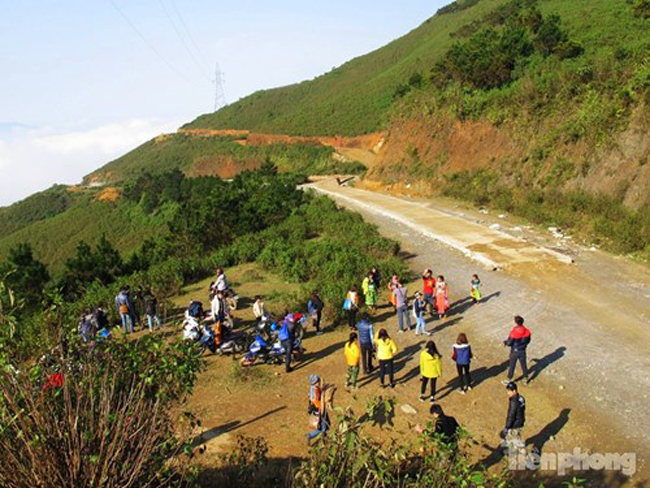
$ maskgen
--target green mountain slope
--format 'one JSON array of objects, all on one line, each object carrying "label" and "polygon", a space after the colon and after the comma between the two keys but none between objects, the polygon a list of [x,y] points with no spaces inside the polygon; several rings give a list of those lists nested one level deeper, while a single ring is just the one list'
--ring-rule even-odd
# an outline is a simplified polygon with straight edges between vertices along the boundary
[{"label": "green mountain slope", "polygon": [[[98,242],[101,236],[105,235],[109,241],[125,255],[137,248],[147,238],[164,232],[170,213],[164,210],[149,216],[137,205],[124,199],[114,203],[96,200],[97,191],[91,191],[81,194],[70,194],[67,208],[50,216],[32,220],[29,213],[25,213],[25,201],[3,209],[0,213],[0,222],[21,222],[13,232],[7,232],[0,236],[0,262],[4,259],[10,249],[21,243],[31,244],[37,258],[47,265],[55,275],[61,270],[66,259],[74,255],[77,244],[82,241],[92,244]],[[35,201],[41,201],[48,197],[50,190],[28,197]]]},{"label": "green mountain slope", "polygon": [[[470,7],[458,11],[436,15],[408,34],[382,48],[353,60],[311,81],[255,93],[214,113],[203,115],[184,127],[218,129],[227,128],[306,135],[355,135],[388,127],[390,109],[395,104],[401,89],[415,73],[422,74],[425,83],[436,64],[455,43],[463,40],[466,34],[484,27],[499,26],[501,12],[497,11],[499,7],[511,2],[500,0],[465,1]],[[606,62],[614,53],[628,59],[627,64],[642,62],[643,53],[648,46],[647,23],[642,12],[635,14],[632,3],[622,0],[546,0],[537,3],[537,7],[543,15],[557,14],[561,17],[562,27],[569,35],[571,40],[584,46],[585,64]],[[533,68],[557,71],[556,60],[550,58]],[[516,3],[524,7],[534,2],[523,0]],[[517,68],[526,71],[526,65]]]}]

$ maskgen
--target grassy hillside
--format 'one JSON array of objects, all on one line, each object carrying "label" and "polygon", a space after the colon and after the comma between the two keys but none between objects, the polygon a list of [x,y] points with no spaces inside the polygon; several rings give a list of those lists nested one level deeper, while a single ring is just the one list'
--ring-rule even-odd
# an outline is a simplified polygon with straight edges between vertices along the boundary
[{"label": "grassy hillside", "polygon": [[271,159],[281,171],[291,171],[306,174],[320,174],[330,172],[354,172],[360,169],[360,165],[339,163],[333,159],[333,149],[329,147],[307,144],[276,144],[265,146],[240,145],[235,137],[199,137],[181,133],[176,133],[152,139],[134,150],[96,170],[90,176],[97,175],[110,181],[130,179],[146,172],[153,174],[178,169],[191,176],[218,175],[229,179],[241,170],[258,167],[267,159]]},{"label": "grassy hillside", "polygon": [[317,78],[290,86],[257,92],[214,113],[203,115],[184,127],[189,128],[228,128],[307,135],[355,135],[375,131],[385,126],[387,121],[387,113],[394,101],[395,88],[415,72],[424,70],[432,66],[452,43],[450,34],[466,23],[476,20],[500,3],[502,0],[483,0],[476,5],[462,11],[434,16],[406,35],[378,50],[350,61]]},{"label": "grassy hillside", "polygon": [[[418,74],[426,86],[436,65],[454,45],[483,27],[499,27],[507,14],[507,9],[497,10],[507,2],[500,0],[472,0],[460,3],[470,7],[462,9],[446,9],[446,13],[439,13],[403,37],[373,52],[355,59],[313,80],[293,85],[255,93],[215,113],[202,115],[185,127],[190,128],[230,128],[312,135],[321,134],[353,135],[377,130],[388,126],[390,109],[409,88],[409,81],[414,74],[413,83],[419,85]],[[645,65],[644,53],[648,48],[647,23],[642,10],[634,10],[632,2],[621,0],[581,0],[569,2],[565,0],[544,0],[536,6],[543,15],[558,14],[561,18],[561,25],[572,41],[584,49],[584,66],[606,62],[614,56],[634,71],[634,66]],[[527,66],[523,63],[516,68],[522,72],[533,70],[558,71],[557,57],[547,57],[544,61]],[[516,3],[524,7],[531,2],[523,0]],[[472,108],[474,113],[480,112],[480,105]],[[620,89],[620,85],[611,87],[613,91]],[[431,87],[431,94],[439,90],[435,87]],[[542,105],[551,100],[541,100]]]},{"label": "grassy hillside", "polygon": [[[165,231],[171,208],[165,209],[153,215],[146,214],[140,206],[123,199],[115,203],[98,201],[95,191],[69,197],[69,206],[65,210],[45,218],[29,221],[29,214],[24,213],[26,206],[25,201],[1,210],[9,222],[17,222],[17,230],[0,236],[0,262],[4,259],[10,249],[21,243],[29,243],[34,250],[35,256],[50,268],[55,275],[62,269],[64,261],[75,253],[76,245],[82,241],[93,244],[103,235],[121,251],[125,254],[136,249],[148,237],[157,235]],[[30,197],[31,201],[37,202],[49,197],[49,191]]]}]

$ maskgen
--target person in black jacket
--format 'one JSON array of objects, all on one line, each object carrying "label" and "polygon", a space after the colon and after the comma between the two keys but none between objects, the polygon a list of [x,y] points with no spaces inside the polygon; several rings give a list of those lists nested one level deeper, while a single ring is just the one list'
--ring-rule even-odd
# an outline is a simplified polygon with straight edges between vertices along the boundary
[{"label": "person in black jacket", "polygon": [[508,452],[512,456],[521,453],[525,454],[525,445],[521,438],[521,431],[525,423],[525,415],[526,405],[525,398],[518,393],[517,383],[511,382],[505,387],[509,398],[509,403],[505,426],[501,433],[501,438],[504,439]]},{"label": "person in black jacket", "polygon": [[415,426],[415,430],[419,433],[426,432],[433,435],[438,435],[443,442],[450,445],[455,446],[457,442],[458,438],[459,425],[454,417],[445,415],[445,414],[442,408],[439,404],[433,404],[430,408],[430,412],[433,417],[433,430],[428,429],[423,429],[418,425]]}]

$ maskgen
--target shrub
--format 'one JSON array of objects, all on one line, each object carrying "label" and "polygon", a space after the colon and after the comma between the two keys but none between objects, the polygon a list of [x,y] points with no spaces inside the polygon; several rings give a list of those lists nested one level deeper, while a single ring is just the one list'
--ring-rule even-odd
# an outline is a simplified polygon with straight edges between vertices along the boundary
[{"label": "shrub", "polygon": [[162,486],[180,482],[184,473],[182,466],[172,470],[170,461],[184,450],[188,444],[173,436],[174,426],[169,414],[169,408],[192,389],[200,363],[193,350],[181,344],[166,346],[161,339],[150,338],[142,341],[97,344],[95,348],[84,348],[66,356],[63,349],[45,365],[39,365],[13,376],[7,375],[0,376],[0,485],[8,487],[37,486],[104,487]]},{"label": "shrub", "polygon": [[417,444],[405,444],[394,439],[382,442],[365,432],[364,427],[371,423],[386,423],[390,418],[394,405],[388,400],[380,398],[370,402],[364,415],[357,417],[351,408],[336,409],[338,419],[335,428],[330,429],[326,437],[321,437],[310,451],[310,456],[294,472],[293,487],[327,486],[332,487],[373,487],[396,486],[405,487],[438,486],[460,487],[476,485],[481,486],[506,486],[508,482],[506,475],[490,475],[484,469],[474,466],[468,457],[469,435],[461,433],[458,447],[444,443],[439,437],[431,434],[431,427],[417,438]]}]

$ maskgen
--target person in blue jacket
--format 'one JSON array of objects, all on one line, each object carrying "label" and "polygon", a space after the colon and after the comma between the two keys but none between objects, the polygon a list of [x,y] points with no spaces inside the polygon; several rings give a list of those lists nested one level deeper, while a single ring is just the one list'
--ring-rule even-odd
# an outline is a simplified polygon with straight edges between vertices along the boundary
[{"label": "person in blue jacket", "polygon": [[462,395],[471,389],[471,381],[470,364],[473,356],[472,351],[465,333],[460,333],[455,344],[453,346],[452,358],[456,363],[460,387],[458,390]]},{"label": "person in blue jacket", "polygon": [[374,353],[374,329],[368,314],[364,313],[361,320],[357,324],[357,331],[361,354],[363,374],[366,375],[370,374],[373,370],[372,358]]}]

